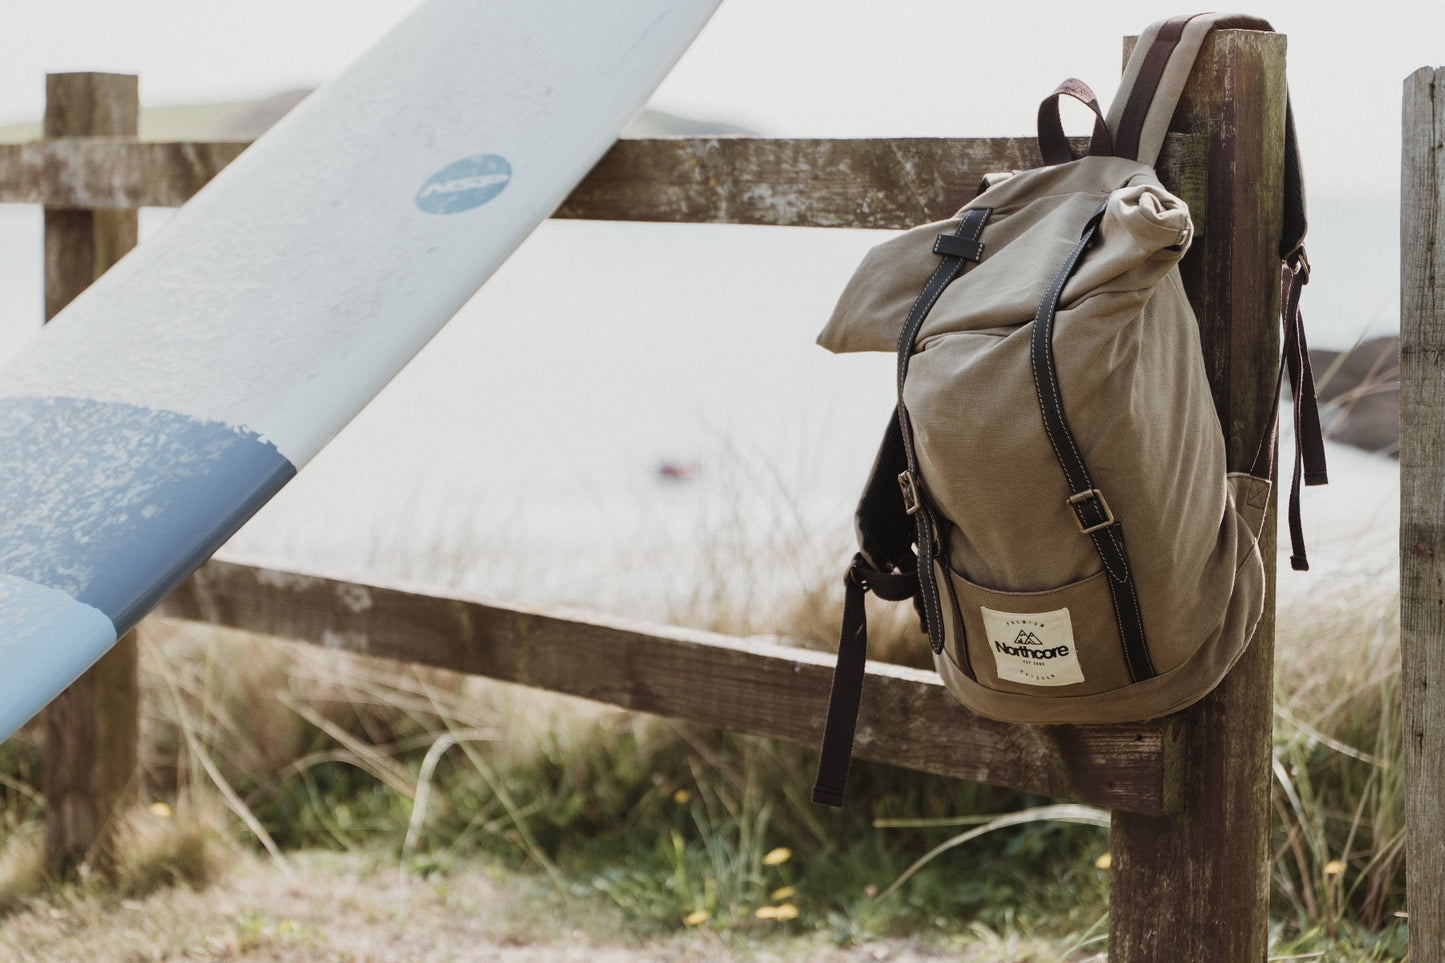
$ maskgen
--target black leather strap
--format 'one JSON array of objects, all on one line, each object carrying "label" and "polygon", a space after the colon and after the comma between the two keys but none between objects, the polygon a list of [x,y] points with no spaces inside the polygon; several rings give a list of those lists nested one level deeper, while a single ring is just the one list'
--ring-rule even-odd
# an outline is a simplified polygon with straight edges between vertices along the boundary
[{"label": "black leather strap", "polygon": [[1114,518],[1103,493],[1097,489],[1066,419],[1052,346],[1055,318],[1062,291],[1085,251],[1093,244],[1104,210],[1102,205],[1086,224],[1079,241],[1056,273],[1036,312],[1031,339],[1031,365],[1044,426],[1064,474],[1069,493],[1068,501],[1083,532],[1091,539],[1107,573],[1125,660],[1132,681],[1138,682],[1156,675],[1147,647],[1142,614],[1124,542],[1122,525]]},{"label": "black leather strap", "polygon": [[[906,318],[898,343],[897,426],[887,432],[860,508],[860,533],[865,551],[856,555],[845,577],[845,604],[837,658],[826,716],[818,772],[812,794],[813,802],[834,806],[843,804],[866,668],[867,635],[865,593],[871,591],[885,599],[899,601],[911,597],[920,602],[925,627],[935,651],[941,651],[944,638],[943,612],[932,564],[937,551],[937,524],[922,488],[903,391],[909,361],[919,329],[944,289],[963,271],[966,263],[980,260],[984,251],[980,237],[991,210],[979,207],[965,212],[954,235],[941,235],[934,248],[942,258]],[[916,572],[899,556],[907,550],[906,537],[891,527],[889,514],[896,514],[895,494],[883,492],[880,471],[897,464],[900,444],[905,471],[898,477],[905,510],[915,518]],[[885,518],[880,522],[862,517],[871,505],[881,508]]]},{"label": "black leather strap", "polygon": [[900,335],[897,348],[897,411],[907,467],[900,479],[909,513],[915,518],[918,577],[926,630],[935,653],[943,650],[945,634],[943,616],[933,563],[938,553],[939,526],[923,486],[911,428],[911,421],[904,402],[904,385],[915,340],[925,320],[942,292],[963,270],[966,263],[981,260],[983,250],[980,237],[991,212],[990,208],[974,208],[965,212],[954,235],[941,235],[935,247],[944,246],[946,252],[911,309]]},{"label": "black leather strap", "polygon": [[1301,290],[1308,277],[1308,265],[1302,256],[1294,264],[1286,263],[1282,269],[1281,301],[1282,337],[1282,366],[1289,376],[1293,403],[1295,455],[1288,505],[1288,520],[1291,539],[1291,567],[1297,571],[1307,571],[1309,567],[1304,541],[1301,511],[1301,479],[1307,485],[1322,485],[1328,482],[1316,391],[1300,307]]},{"label": "black leather strap", "polygon": [[811,797],[815,803],[841,807],[843,803],[866,667],[867,630],[865,600],[866,584],[855,578],[855,568],[860,564],[861,556],[856,557],[845,578],[845,599],[842,630],[839,641],[838,656],[831,687],[817,774]]}]

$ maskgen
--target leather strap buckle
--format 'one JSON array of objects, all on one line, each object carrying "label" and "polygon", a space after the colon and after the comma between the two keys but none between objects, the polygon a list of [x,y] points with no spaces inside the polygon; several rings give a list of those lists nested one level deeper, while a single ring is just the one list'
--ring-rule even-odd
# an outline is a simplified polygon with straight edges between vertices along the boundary
[{"label": "leather strap buckle", "polygon": [[906,470],[898,475],[898,482],[902,492],[905,510],[908,515],[916,515],[921,507],[919,484],[915,476],[911,470]]},{"label": "leather strap buckle", "polygon": [[1292,275],[1300,276],[1300,284],[1307,284],[1310,277],[1310,262],[1302,245],[1288,256],[1286,263]]},{"label": "leather strap buckle", "polygon": [[[1115,524],[1115,519],[1109,506],[1102,492],[1097,489],[1090,489],[1070,496],[1067,500],[1067,504],[1074,509],[1076,523],[1083,534],[1090,535]],[[1095,524],[1086,527],[1083,518],[1083,512],[1079,506],[1092,499],[1098,502],[1098,511],[1102,513],[1103,519]]]}]

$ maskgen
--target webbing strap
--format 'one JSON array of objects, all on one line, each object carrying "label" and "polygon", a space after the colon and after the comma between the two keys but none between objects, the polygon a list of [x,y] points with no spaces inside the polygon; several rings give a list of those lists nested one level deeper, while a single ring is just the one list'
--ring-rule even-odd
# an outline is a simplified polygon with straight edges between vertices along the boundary
[{"label": "webbing strap", "polygon": [[1097,488],[1067,422],[1052,347],[1055,319],[1062,291],[1084,253],[1094,242],[1105,208],[1101,205],[1086,225],[1076,245],[1060,267],[1037,309],[1031,334],[1031,366],[1044,426],[1064,475],[1069,494],[1067,500],[1082,530],[1091,540],[1104,567],[1118,625],[1124,657],[1132,681],[1137,682],[1157,675],[1147,649],[1142,613],[1125,545],[1122,525],[1112,514],[1104,494]]}]

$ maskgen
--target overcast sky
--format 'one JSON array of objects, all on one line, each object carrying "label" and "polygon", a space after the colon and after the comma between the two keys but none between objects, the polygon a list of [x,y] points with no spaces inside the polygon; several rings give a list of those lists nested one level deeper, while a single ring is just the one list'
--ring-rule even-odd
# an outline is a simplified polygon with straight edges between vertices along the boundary
[{"label": "overcast sky", "polygon": [[[743,123],[771,136],[987,135],[1027,133],[1039,98],[1066,76],[1079,76],[1094,85],[1106,102],[1118,77],[1121,38],[1175,9],[1141,1],[982,3],[946,0],[724,0],[720,11],[653,100],[659,108]],[[7,0],[0,40],[0,121],[33,120],[42,111],[45,72],[103,70],[139,73],[143,104],[162,105],[259,97],[289,88],[314,86],[336,73],[417,4],[410,0]],[[1390,198],[1396,193],[1402,80],[1417,67],[1445,63],[1445,4],[1432,0],[1367,4],[1267,0],[1248,9],[1290,36],[1289,70],[1309,186],[1314,193],[1368,193]]]}]

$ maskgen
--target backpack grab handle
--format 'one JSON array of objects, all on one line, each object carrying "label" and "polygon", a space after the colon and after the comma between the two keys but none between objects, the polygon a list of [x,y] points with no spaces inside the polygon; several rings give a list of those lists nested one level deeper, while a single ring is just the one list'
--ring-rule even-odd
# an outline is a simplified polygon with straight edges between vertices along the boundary
[{"label": "backpack grab handle", "polygon": [[1110,155],[1114,153],[1112,136],[1102,110],[1092,89],[1084,82],[1075,78],[1068,78],[1040,103],[1037,120],[1038,142],[1044,163],[1050,166],[1075,160],[1062,126],[1060,114],[1060,98],[1068,96],[1087,106],[1094,114],[1096,119],[1089,150],[1090,155]]}]

